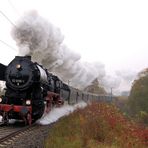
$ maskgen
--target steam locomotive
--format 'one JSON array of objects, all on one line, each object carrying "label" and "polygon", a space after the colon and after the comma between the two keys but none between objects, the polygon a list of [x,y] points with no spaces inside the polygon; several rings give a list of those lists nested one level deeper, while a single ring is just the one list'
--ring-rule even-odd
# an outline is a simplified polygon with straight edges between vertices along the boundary
[{"label": "steam locomotive", "polygon": [[5,81],[6,83],[5,95],[0,97],[0,114],[2,117],[2,121],[4,124],[8,124],[10,119],[19,119],[24,120],[25,124],[29,124],[30,125],[44,114],[49,112],[53,106],[59,106],[63,105],[66,101],[68,104],[74,104],[81,100],[88,101],[89,99],[100,100],[104,97],[108,99],[111,97],[105,96],[100,96],[93,94],[87,93],[71,87],[64,83],[56,76],[49,72],[41,65],[31,60],[31,56],[17,56],[6,66],[0,63],[0,80]]},{"label": "steam locomotive", "polygon": [[64,83],[56,76],[48,72],[47,69],[43,68],[42,66],[35,62],[35,63],[31,61],[31,56],[26,56],[22,57],[20,56],[16,56],[10,63],[8,66],[1,64],[0,67],[1,72],[0,73],[0,80],[2,80],[6,82],[6,90],[5,95],[0,98],[0,114],[3,118],[3,122],[8,123],[9,118],[10,119],[23,119],[27,124],[31,124],[33,120],[34,121],[41,117],[45,111],[48,112],[51,108],[52,105],[60,105],[64,103],[64,101],[60,95],[60,93],[65,91],[65,94],[68,96],[65,98],[68,98],[70,94],[70,90],[68,86]]}]

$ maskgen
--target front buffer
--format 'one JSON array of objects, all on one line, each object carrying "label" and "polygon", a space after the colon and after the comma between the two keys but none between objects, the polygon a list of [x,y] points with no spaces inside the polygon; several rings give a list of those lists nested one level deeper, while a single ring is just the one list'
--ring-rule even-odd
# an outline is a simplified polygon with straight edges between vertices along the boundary
[{"label": "front buffer", "polygon": [[3,124],[7,124],[9,123],[9,119],[14,119],[23,120],[25,123],[25,125],[29,124],[30,126],[32,123],[32,106],[27,106],[17,105],[1,104],[0,102],[0,114],[2,117],[2,122]]}]

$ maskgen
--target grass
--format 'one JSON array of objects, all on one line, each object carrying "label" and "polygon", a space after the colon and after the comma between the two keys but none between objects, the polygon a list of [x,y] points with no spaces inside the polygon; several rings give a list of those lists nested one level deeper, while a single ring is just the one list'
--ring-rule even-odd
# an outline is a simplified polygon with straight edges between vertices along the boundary
[{"label": "grass", "polygon": [[49,134],[49,136],[45,143],[45,147],[48,148],[133,148],[144,148],[148,147],[148,129],[145,129],[139,126],[135,123],[132,121],[127,120],[121,112],[114,105],[102,103],[91,103],[93,104],[89,105],[83,109],[79,109],[74,112],[68,116],[61,118],[59,122],[54,125]]}]

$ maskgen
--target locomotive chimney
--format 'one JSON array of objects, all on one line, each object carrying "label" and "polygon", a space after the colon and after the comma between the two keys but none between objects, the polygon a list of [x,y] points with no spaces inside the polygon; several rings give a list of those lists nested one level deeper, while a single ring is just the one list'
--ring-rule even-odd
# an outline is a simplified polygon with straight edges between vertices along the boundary
[{"label": "locomotive chimney", "polygon": [[27,55],[23,57],[26,58],[30,60],[31,60],[31,56],[30,55]]},{"label": "locomotive chimney", "polygon": [[27,59],[31,61],[31,56],[29,55],[25,56],[15,56],[15,58],[23,58]]}]

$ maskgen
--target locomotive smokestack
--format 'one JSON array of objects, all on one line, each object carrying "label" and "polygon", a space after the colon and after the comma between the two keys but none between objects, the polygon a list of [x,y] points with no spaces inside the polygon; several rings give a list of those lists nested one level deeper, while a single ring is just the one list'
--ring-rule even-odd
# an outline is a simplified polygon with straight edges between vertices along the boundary
[{"label": "locomotive smokestack", "polygon": [[24,58],[30,60],[31,60],[31,56],[29,55],[25,56],[15,56],[15,58]]},{"label": "locomotive smokestack", "polygon": [[28,59],[31,60],[31,56],[30,55],[26,55],[28,56],[23,57]]}]

